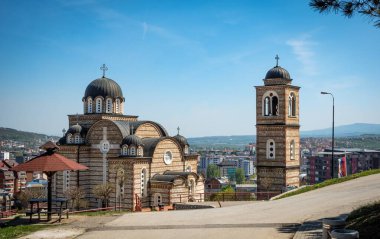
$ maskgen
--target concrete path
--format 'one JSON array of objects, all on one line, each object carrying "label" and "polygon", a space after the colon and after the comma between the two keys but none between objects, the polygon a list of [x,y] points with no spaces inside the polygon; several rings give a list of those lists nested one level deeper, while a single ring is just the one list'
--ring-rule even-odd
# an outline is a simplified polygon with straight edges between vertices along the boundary
[{"label": "concrete path", "polygon": [[380,198],[380,174],[377,174],[342,183],[292,197],[274,201],[253,203],[222,208],[206,209],[187,211],[177,211],[142,213],[126,214],[108,223],[102,228],[91,229],[80,237],[81,239],[98,238],[182,238],[235,238],[292,238],[299,225],[306,221],[316,221],[324,217],[336,216],[348,213],[358,206]]},{"label": "concrete path", "polygon": [[348,213],[357,207],[380,198],[380,174],[377,174],[342,183],[292,197],[274,201],[265,201],[227,207],[184,211],[176,211],[137,213],[126,214],[107,223],[103,227],[90,228],[78,238],[83,239],[102,238],[165,238],[169,239],[204,238],[232,239],[245,238],[292,238],[302,223],[306,222],[312,224],[325,217],[337,216]]}]

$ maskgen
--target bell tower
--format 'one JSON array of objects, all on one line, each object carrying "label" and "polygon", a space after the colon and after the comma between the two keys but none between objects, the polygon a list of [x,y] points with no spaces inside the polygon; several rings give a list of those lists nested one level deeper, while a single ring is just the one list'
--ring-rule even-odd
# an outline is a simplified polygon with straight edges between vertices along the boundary
[{"label": "bell tower", "polygon": [[271,197],[281,193],[288,186],[299,186],[300,159],[299,112],[299,91],[300,87],[292,85],[292,80],[288,71],[278,65],[279,56],[276,56],[276,66],[269,70],[266,75],[264,80],[264,86],[256,86],[256,121],[257,137],[256,141],[257,159],[257,183],[258,199],[265,199],[268,195]]}]

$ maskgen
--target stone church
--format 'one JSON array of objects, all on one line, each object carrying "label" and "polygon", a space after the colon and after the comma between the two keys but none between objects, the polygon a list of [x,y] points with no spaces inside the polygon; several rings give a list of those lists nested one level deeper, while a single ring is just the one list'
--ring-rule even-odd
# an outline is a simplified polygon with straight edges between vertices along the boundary
[{"label": "stone church", "polygon": [[292,85],[292,80],[288,71],[278,65],[279,56],[275,56],[278,64],[267,72],[264,81],[264,86],[256,86],[256,121],[257,137],[256,142],[257,160],[258,198],[265,198],[266,195],[259,194],[263,192],[269,192],[271,196],[277,195],[284,191],[288,187],[299,187],[300,160],[299,111],[299,91],[300,87]]},{"label": "stone church", "polygon": [[198,155],[189,153],[189,145],[185,137],[181,136],[178,128],[178,135],[170,136],[162,125],[156,122],[139,120],[138,116],[124,114],[124,106],[125,100],[120,86],[113,80],[105,77],[103,68],[103,77],[93,81],[88,85],[82,98],[83,114],[68,115],[69,127],[67,131],[63,130],[64,136],[57,142],[60,148],[59,153],[79,163],[87,166],[90,170],[75,172],[66,171],[57,174],[54,179],[53,192],[56,197],[63,197],[65,192],[71,187],[81,187],[85,192],[89,207],[98,207],[102,205],[93,193],[93,188],[97,185],[109,183],[114,185],[115,189],[110,198],[110,206],[117,205],[130,210],[136,210],[161,205],[171,205],[177,202],[196,201],[203,200],[204,184],[204,179],[202,175],[197,174]]}]

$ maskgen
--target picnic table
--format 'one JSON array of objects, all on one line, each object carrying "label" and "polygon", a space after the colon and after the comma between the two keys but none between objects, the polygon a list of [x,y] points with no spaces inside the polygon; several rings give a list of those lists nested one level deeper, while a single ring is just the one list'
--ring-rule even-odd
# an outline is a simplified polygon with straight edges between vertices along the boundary
[{"label": "picnic table", "polygon": [[[30,205],[30,211],[25,214],[30,216],[29,222],[30,221],[31,223],[32,219],[32,216],[35,214],[39,215],[38,216],[38,220],[42,219],[41,218],[40,214],[44,212],[45,211],[42,211],[47,209],[45,207],[41,207],[40,203],[47,203],[49,199],[45,198],[37,198],[39,199],[33,198],[28,201]],[[59,223],[61,220],[62,214],[65,213],[66,213],[66,217],[68,218],[68,211],[69,211],[67,206],[68,202],[68,200],[64,198],[55,198],[57,199],[52,199],[52,202],[55,202],[59,204],[59,207],[55,208],[57,209],[57,213],[59,216]],[[46,212],[48,215],[53,213],[54,212],[50,212],[46,211]],[[35,209],[34,210],[34,206],[36,203],[37,208]],[[63,211],[63,206],[65,203],[65,208]]]}]

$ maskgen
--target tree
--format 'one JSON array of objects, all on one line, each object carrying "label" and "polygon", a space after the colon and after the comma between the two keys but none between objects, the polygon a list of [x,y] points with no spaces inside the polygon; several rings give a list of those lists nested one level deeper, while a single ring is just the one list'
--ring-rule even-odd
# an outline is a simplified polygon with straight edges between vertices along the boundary
[{"label": "tree", "polygon": [[368,17],[373,21],[375,26],[380,28],[380,0],[351,0],[347,1],[339,0],[311,0],[309,4],[310,6],[321,13],[328,12],[332,11],[336,13],[341,12],[345,16],[349,18],[353,16],[355,12],[364,15]]},{"label": "tree", "polygon": [[241,168],[237,168],[235,174],[236,183],[239,184],[241,184],[245,182],[245,174],[243,169]]},{"label": "tree", "polygon": [[79,187],[70,187],[65,193],[66,197],[70,199],[71,201],[71,206],[72,208],[76,208],[77,211],[79,211],[81,206],[84,207],[86,207],[86,200],[84,200],[85,193],[83,189]]},{"label": "tree", "polygon": [[217,165],[211,164],[212,165],[208,165],[207,170],[207,178],[216,178],[220,177],[220,171]]},{"label": "tree", "polygon": [[93,194],[96,195],[94,196],[102,200],[102,205],[106,207],[108,207],[108,203],[112,192],[113,192],[114,188],[112,184],[106,183],[107,184],[96,185],[93,190]]}]

